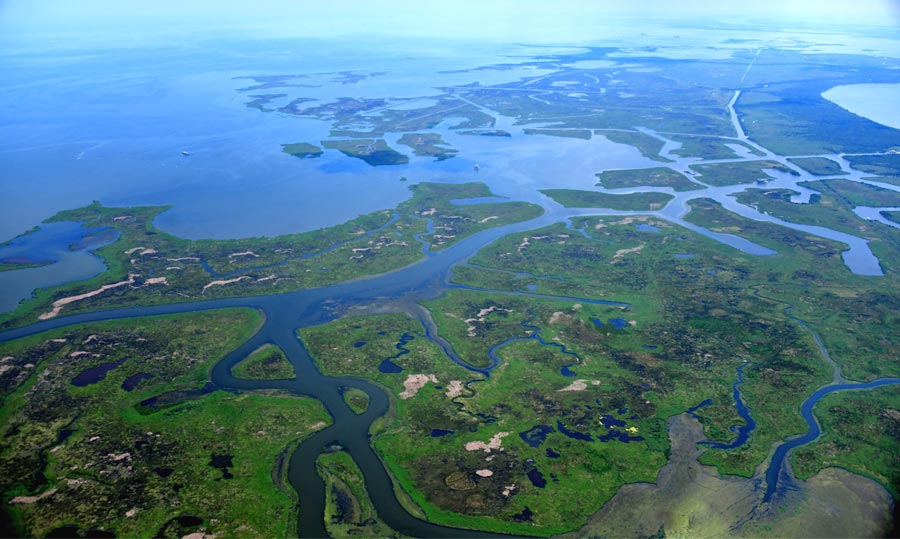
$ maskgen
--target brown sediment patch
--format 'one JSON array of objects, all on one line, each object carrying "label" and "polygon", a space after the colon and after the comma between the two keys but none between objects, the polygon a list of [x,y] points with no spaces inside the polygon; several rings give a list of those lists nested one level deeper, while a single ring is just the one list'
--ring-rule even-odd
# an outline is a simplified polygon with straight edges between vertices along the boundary
[{"label": "brown sediment patch", "polygon": [[254,258],[258,258],[260,256],[251,251],[244,251],[246,252],[241,252],[233,253],[228,255],[228,258],[242,257],[246,257],[249,256]]},{"label": "brown sediment patch", "polygon": [[641,244],[641,245],[631,248],[620,249],[616,251],[610,263],[612,264],[618,260],[623,256],[627,254],[635,253],[639,252],[644,248],[645,244]]},{"label": "brown sediment patch", "polygon": [[122,221],[133,218],[133,216],[129,215],[123,215],[119,216],[116,216],[111,219],[114,221]]},{"label": "brown sediment patch", "polygon": [[215,286],[222,286],[234,283],[239,282],[246,279],[251,279],[251,277],[245,275],[233,279],[227,280],[221,280],[213,281],[204,286],[201,293],[205,293],[208,288]]},{"label": "brown sediment patch", "polygon": [[499,432],[490,438],[488,442],[476,441],[469,442],[465,444],[465,449],[468,451],[473,451],[482,450],[486,453],[489,453],[494,450],[498,450],[502,449],[502,439],[511,433],[503,431],[505,432]]},{"label": "brown sediment patch", "polygon": [[167,278],[165,277],[153,277],[155,278],[150,278],[145,280],[144,283],[146,285],[161,284],[168,285]]},{"label": "brown sediment patch", "polygon": [[437,378],[433,374],[429,375],[423,374],[410,374],[404,382],[404,391],[399,394],[400,398],[405,400],[413,397],[430,381],[435,384],[439,383]]},{"label": "brown sediment patch", "polygon": [[459,380],[453,380],[449,382],[447,389],[446,396],[451,399],[461,395],[464,388],[463,382]]},{"label": "brown sediment patch", "polygon": [[581,528],[560,537],[610,536],[615,537],[653,536],[663,529],[669,537],[853,537],[882,536],[889,530],[891,498],[888,492],[872,480],[835,468],[824,470],[806,482],[800,482],[801,490],[790,494],[776,506],[762,505],[765,486],[762,476],[765,470],[761,465],[753,478],[721,477],[714,467],[701,465],[698,458],[706,449],[696,444],[704,439],[702,425],[687,413],[669,418],[668,427],[671,444],[671,455],[668,463],[660,470],[655,483],[624,484],[611,499]]},{"label": "brown sediment patch", "polygon": [[492,220],[499,219],[499,217],[495,215],[492,215],[479,220],[479,223],[482,224]]},{"label": "brown sediment patch", "polygon": [[195,261],[199,262],[201,258],[197,257],[182,257],[178,258],[167,258],[164,260],[172,262],[191,261]]},{"label": "brown sediment patch", "polygon": [[480,477],[490,477],[494,475],[493,471],[489,469],[480,469],[474,473]]},{"label": "brown sediment patch", "polygon": [[430,216],[436,214],[437,212],[436,208],[433,207],[428,210],[422,211],[420,213],[421,216]]}]

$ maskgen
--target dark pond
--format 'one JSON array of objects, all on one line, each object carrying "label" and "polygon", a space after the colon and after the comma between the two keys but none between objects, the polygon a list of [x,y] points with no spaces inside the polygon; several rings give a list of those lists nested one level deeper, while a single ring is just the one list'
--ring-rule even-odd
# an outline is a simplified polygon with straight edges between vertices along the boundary
[{"label": "dark pond", "polygon": [[648,349],[657,349],[658,347],[657,345],[645,344],[644,343],[643,348]]},{"label": "dark pond", "polygon": [[640,232],[653,233],[658,233],[662,230],[660,228],[650,225],[642,223],[635,226],[636,230]]},{"label": "dark pond", "polygon": [[581,433],[577,431],[573,431],[566,428],[566,427],[562,422],[558,420],[557,425],[558,430],[564,435],[570,438],[583,441],[593,441],[593,438],[588,434]]},{"label": "dark pond", "polygon": [[673,256],[677,259],[690,259],[695,257],[695,255],[694,254],[690,254],[678,253],[680,254],[676,254]]},{"label": "dark pond", "polygon": [[434,438],[439,437],[441,437],[454,434],[456,432],[452,430],[438,429],[433,429],[431,432],[430,436]]},{"label": "dark pond", "polygon": [[56,443],[59,444],[63,442],[71,436],[75,431],[70,429],[61,429],[58,434]]},{"label": "dark pond", "polygon": [[174,471],[174,469],[165,467],[158,467],[153,469],[153,471],[159,475],[160,477],[165,478],[169,477]]},{"label": "dark pond", "polygon": [[393,362],[391,358],[387,358],[380,363],[378,367],[379,372],[387,374],[394,374],[402,372],[403,368]]},{"label": "dark pond", "polygon": [[570,377],[575,377],[576,373],[570,369],[568,365],[562,367],[560,372],[563,376]]},{"label": "dark pond", "polygon": [[533,512],[526,506],[523,511],[518,514],[512,516],[513,520],[520,522],[528,522],[532,520]]},{"label": "dark pond", "polygon": [[131,391],[138,386],[141,381],[147,379],[153,378],[153,375],[145,372],[141,372],[130,376],[124,380],[121,386],[123,390],[127,391]]},{"label": "dark pond", "polygon": [[79,528],[74,525],[67,525],[55,529],[49,532],[45,537],[48,538],[62,538],[67,539],[75,537],[94,538],[115,538],[116,536],[114,532],[92,528],[84,531],[82,536],[78,534]]},{"label": "dark pond", "polygon": [[176,518],[176,522],[180,525],[184,527],[189,527],[198,526],[204,523],[204,519],[196,516],[190,515],[183,515]]},{"label": "dark pond", "polygon": [[208,465],[218,469],[222,472],[222,479],[230,479],[234,478],[234,475],[230,473],[229,468],[233,468],[233,463],[232,461],[233,455],[227,454],[211,454],[211,459]]},{"label": "dark pond", "polygon": [[546,456],[550,458],[555,459],[559,458],[562,455],[555,451],[551,448],[547,448],[545,452]]},{"label": "dark pond", "polygon": [[529,446],[534,448],[539,447],[550,433],[554,432],[553,426],[548,425],[537,425],[527,431],[519,433],[519,435]]},{"label": "dark pond", "polygon": [[536,468],[532,468],[527,474],[528,478],[535,487],[542,488],[546,486],[547,482],[542,473]]},{"label": "dark pond", "polygon": [[147,408],[156,409],[177,404],[185,401],[198,399],[218,389],[216,385],[208,381],[202,389],[179,390],[173,391],[152,397],[140,402],[139,406]]},{"label": "dark pond", "polygon": [[128,358],[124,358],[116,362],[104,363],[98,366],[84,370],[72,379],[71,384],[77,387],[83,387],[97,383],[103,380],[108,372],[123,364]]},{"label": "dark pond", "polygon": [[367,341],[362,340],[360,341],[355,342],[353,346],[356,348],[359,348],[367,344]]},{"label": "dark pond", "polygon": [[612,324],[615,329],[622,329],[628,326],[628,321],[622,318],[612,318],[608,320],[608,324]]}]

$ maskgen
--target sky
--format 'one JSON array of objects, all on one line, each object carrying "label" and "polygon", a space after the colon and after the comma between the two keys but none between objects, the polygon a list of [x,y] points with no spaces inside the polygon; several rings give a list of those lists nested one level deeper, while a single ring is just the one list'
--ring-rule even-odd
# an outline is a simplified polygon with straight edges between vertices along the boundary
[{"label": "sky", "polygon": [[583,41],[592,37],[603,24],[616,17],[686,21],[700,17],[727,22],[767,19],[778,20],[780,24],[873,24],[900,28],[900,0],[751,0],[736,2],[717,0],[642,0],[632,3],[621,0],[342,0],[335,2],[284,0],[0,0],[0,36],[22,33],[122,35],[126,38],[153,32],[197,30],[230,30],[250,32],[266,32],[279,37],[330,37],[361,34],[406,37],[424,37],[561,43]]}]

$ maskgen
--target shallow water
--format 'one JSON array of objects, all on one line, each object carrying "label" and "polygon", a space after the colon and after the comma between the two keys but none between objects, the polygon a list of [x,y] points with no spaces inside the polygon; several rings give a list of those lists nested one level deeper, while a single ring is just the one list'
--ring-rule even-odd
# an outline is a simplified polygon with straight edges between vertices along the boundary
[{"label": "shallow water", "polygon": [[857,84],[836,86],[822,93],[822,97],[853,113],[883,125],[899,129],[900,125],[900,83],[896,84]]}]

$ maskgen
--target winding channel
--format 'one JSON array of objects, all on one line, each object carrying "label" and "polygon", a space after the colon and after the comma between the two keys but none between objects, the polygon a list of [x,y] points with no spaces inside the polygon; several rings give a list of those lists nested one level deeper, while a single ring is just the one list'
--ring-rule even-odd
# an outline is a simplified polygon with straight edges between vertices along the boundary
[{"label": "winding channel", "polygon": [[[444,250],[434,253],[419,262],[396,271],[329,286],[276,295],[223,299],[153,306],[122,308],[63,316],[0,333],[1,342],[75,324],[135,317],[193,312],[231,307],[248,307],[263,311],[266,320],[259,331],[215,365],[211,373],[212,383],[219,388],[234,391],[278,389],[319,399],[333,419],[333,423],[302,442],[290,457],[288,476],[301,501],[298,525],[299,535],[306,537],[328,537],[324,524],[325,484],[316,472],[315,460],[327,446],[336,443],[346,449],[361,469],[371,498],[379,515],[389,527],[407,536],[430,537],[500,537],[486,532],[445,527],[423,521],[410,515],[397,499],[390,476],[370,443],[369,431],[373,422],[388,411],[389,399],[385,392],[369,382],[355,378],[323,376],[296,333],[299,328],[320,324],[338,318],[350,308],[378,304],[397,312],[405,312],[422,322],[427,337],[435,341],[452,360],[460,361],[448,343],[439,337],[427,313],[417,302],[438,297],[448,288],[471,288],[447,282],[452,266],[465,261],[482,247],[507,234],[529,230],[567,218],[552,210],[535,219],[479,232]],[[898,383],[900,379],[884,379],[865,384],[835,383],[819,389],[803,405],[801,412],[809,427],[807,434],[778,446],[767,473],[766,500],[770,500],[780,481],[790,477],[782,461],[792,449],[816,439],[822,432],[812,413],[814,406],[823,396],[837,391],[869,388]],[[231,374],[232,367],[266,342],[279,346],[291,361],[296,378],[270,381],[240,379]],[[364,414],[356,415],[344,402],[340,388],[353,387],[368,393],[370,404]],[[499,293],[551,298],[537,294],[495,291]],[[555,298],[602,303],[612,303],[576,298]],[[478,369],[468,365],[470,370],[486,373],[489,369]],[[828,354],[817,339],[824,358]],[[844,382],[837,372],[835,382]],[[531,338],[540,340],[535,331]]]},{"label": "winding channel", "polygon": [[[542,217],[479,232],[444,250],[433,253],[419,234],[424,259],[396,271],[329,286],[276,295],[211,300],[163,305],[112,309],[59,317],[0,333],[0,342],[80,323],[238,307],[258,308],[266,317],[259,331],[215,365],[210,376],[215,387],[233,391],[278,389],[319,399],[333,419],[333,423],[300,443],[290,458],[288,476],[301,501],[297,530],[303,537],[328,537],[324,523],[325,485],[316,470],[316,459],[327,446],[337,443],[351,455],[362,472],[371,499],[380,517],[389,527],[409,537],[503,537],[497,534],[430,524],[409,514],[397,499],[390,476],[372,446],[369,433],[372,423],[389,409],[389,396],[375,385],[361,379],[323,376],[296,332],[299,328],[321,324],[340,317],[351,308],[379,305],[382,312],[405,312],[422,323],[426,337],[436,343],[450,359],[472,371],[488,374],[491,367],[480,369],[462,362],[448,342],[439,336],[428,312],[418,302],[439,297],[449,288],[483,290],[449,283],[452,266],[467,261],[477,250],[508,234],[530,230],[582,215],[654,215],[756,256],[775,252],[734,235],[713,232],[684,221],[688,200],[706,195],[720,201],[726,208],[751,219],[764,220],[846,243],[851,247],[844,255],[845,264],[856,274],[881,275],[881,270],[865,240],[819,227],[797,225],[767,216],[729,200],[726,196],[747,187],[740,185],[683,193],[661,188],[599,191],[617,193],[650,190],[672,193],[675,198],[660,211],[615,211],[592,208],[566,209],[545,199],[539,202],[548,211]],[[822,431],[812,411],[822,397],[838,391],[867,389],[900,383],[900,379],[893,378],[853,384],[844,380],[819,339],[798,319],[790,317],[812,334],[825,360],[835,368],[834,381],[813,393],[803,404],[800,411],[809,428],[806,434],[789,440],[777,447],[766,472],[766,489],[763,501],[770,501],[780,488],[794,480],[784,462],[792,449],[816,440]],[[272,343],[283,349],[294,369],[296,378],[281,380],[246,380],[231,375],[232,367],[263,344]],[[347,406],[340,391],[350,386],[369,395],[369,408],[358,416]],[[728,107],[739,139],[794,170],[793,164],[746,139],[733,108],[740,94],[736,92]],[[610,304],[603,301],[504,291],[490,291],[495,293]],[[550,346],[539,335],[539,329],[524,322],[523,328],[534,331],[528,338]],[[736,403],[741,403],[738,387],[743,380],[741,369],[733,389]],[[739,434],[738,445],[749,436],[750,426]],[[797,179],[780,182],[796,189]],[[681,168],[691,162],[682,158],[675,163]],[[397,213],[377,231],[399,219]],[[491,362],[497,363],[493,351],[510,340],[492,348]],[[206,264],[209,274],[226,276],[232,273],[218,274]],[[563,347],[559,351],[577,357]],[[586,231],[572,228],[588,238]],[[433,231],[433,224],[429,221],[428,232]],[[316,254],[337,248],[332,246]]]}]

